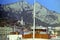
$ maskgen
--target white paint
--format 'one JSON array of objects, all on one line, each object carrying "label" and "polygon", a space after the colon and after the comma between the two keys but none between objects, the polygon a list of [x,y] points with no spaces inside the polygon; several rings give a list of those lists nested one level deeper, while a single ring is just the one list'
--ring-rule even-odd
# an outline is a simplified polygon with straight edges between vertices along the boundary
[{"label": "white paint", "polygon": [[7,35],[7,38],[9,38],[9,40],[18,40],[16,39],[20,38],[22,39],[22,35]]}]

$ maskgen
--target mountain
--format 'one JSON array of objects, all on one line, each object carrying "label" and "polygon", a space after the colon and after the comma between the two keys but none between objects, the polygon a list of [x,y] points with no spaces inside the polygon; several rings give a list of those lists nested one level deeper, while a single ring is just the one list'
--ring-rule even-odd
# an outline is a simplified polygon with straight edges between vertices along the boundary
[{"label": "mountain", "polygon": [[[2,12],[2,18],[4,19],[11,20],[9,21],[14,20],[21,20],[21,17],[23,17],[23,21],[26,23],[32,23],[33,21],[33,17],[32,13],[33,9],[32,10],[33,6],[28,4],[27,2],[22,2],[24,3],[20,2],[17,2],[15,3],[3,5],[2,6],[3,9],[2,10],[3,14]],[[1,8],[1,7],[0,6],[0,8]]]},{"label": "mountain", "polygon": [[49,10],[45,7],[39,4],[40,3],[35,3],[35,10],[36,16],[35,14],[36,19],[40,20],[42,22],[37,22],[36,20],[36,24],[39,23],[37,24],[41,25],[41,23],[45,23],[43,24],[46,25],[47,27],[47,25],[51,26],[55,25],[56,26],[55,24],[58,24],[56,25],[60,24],[60,17],[59,19],[60,15],[60,14],[54,11]]},{"label": "mountain", "polygon": [[[39,26],[41,25],[45,27],[50,26],[54,26],[52,27],[59,26],[60,26],[60,17],[59,19],[60,15],[60,14],[54,11],[50,10],[49,10],[45,7],[38,3],[37,2],[33,5],[28,4],[27,2],[22,2],[24,3],[20,2],[16,2],[16,3],[9,4],[0,6],[0,13],[1,11],[0,15],[2,12],[2,18],[4,19],[11,20],[15,21],[13,20],[21,20],[21,17],[23,17],[23,21],[27,24],[33,24],[33,13],[34,7],[33,7],[35,4],[35,21],[36,19],[35,23],[38,27]],[[22,4],[23,4],[23,5],[22,6]],[[1,8],[2,8],[2,9],[1,10]]]}]

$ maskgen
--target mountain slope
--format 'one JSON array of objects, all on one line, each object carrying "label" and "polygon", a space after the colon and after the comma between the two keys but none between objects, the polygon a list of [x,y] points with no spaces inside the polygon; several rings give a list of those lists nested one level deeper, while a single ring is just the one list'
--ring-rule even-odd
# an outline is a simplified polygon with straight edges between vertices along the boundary
[{"label": "mountain slope", "polygon": [[[21,20],[21,17],[23,17],[23,21],[27,24],[32,24],[33,22],[33,13],[32,15],[33,9],[32,10],[33,6],[34,5],[29,5],[26,1],[25,3],[24,1],[22,6],[22,2],[16,2],[16,3],[4,5],[2,5],[2,9],[3,8],[1,12],[3,13],[1,13],[2,17],[1,18],[9,20],[9,22],[12,21]],[[0,8],[1,8],[1,7],[0,6]]]},{"label": "mountain slope", "polygon": [[53,24],[57,24],[60,23],[60,17],[59,19],[60,15],[60,14],[57,13],[57,12],[49,10],[38,3],[35,3],[35,11],[36,15],[35,15],[37,19],[41,20],[41,21],[51,25]]},{"label": "mountain slope", "polygon": [[[37,19],[35,19],[36,21],[36,25],[49,26],[60,26],[59,23],[60,25],[60,20],[59,16],[60,18],[60,14],[57,13],[57,12],[49,10],[43,6],[38,3],[36,3],[33,5],[28,4],[27,2],[23,2],[23,4],[22,6],[22,2],[18,2],[16,3],[4,5],[2,5],[3,10],[0,9],[0,10],[2,13],[2,18],[10,20],[21,20],[21,17],[23,17],[23,21],[28,24],[33,24],[33,13],[34,7],[33,7],[35,4],[35,14],[36,12],[35,18]],[[0,8],[1,8],[1,7],[0,6]]]}]

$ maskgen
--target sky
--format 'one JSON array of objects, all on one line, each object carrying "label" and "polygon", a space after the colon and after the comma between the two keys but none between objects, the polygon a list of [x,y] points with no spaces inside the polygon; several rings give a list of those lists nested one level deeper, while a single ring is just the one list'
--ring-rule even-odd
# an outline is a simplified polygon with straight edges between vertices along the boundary
[{"label": "sky", "polygon": [[56,12],[60,13],[60,0],[42,0],[44,1],[40,0],[37,0],[38,2],[50,10],[56,11]]},{"label": "sky", "polygon": [[[36,0],[36,2],[38,2],[45,7],[50,10],[56,11],[56,12],[60,13],[60,0]],[[18,1],[20,0],[0,0],[0,4],[4,4],[13,3]],[[35,3],[34,2],[34,0],[24,0],[31,4]]]}]

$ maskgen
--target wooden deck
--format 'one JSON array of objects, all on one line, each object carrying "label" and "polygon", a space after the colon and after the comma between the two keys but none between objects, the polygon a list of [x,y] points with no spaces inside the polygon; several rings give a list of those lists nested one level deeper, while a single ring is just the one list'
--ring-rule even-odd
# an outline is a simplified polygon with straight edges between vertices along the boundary
[{"label": "wooden deck", "polygon": [[[48,39],[50,38],[49,34],[35,34],[35,38],[39,38]],[[27,35],[22,35],[22,38],[33,38],[33,34],[25,34]]]}]

